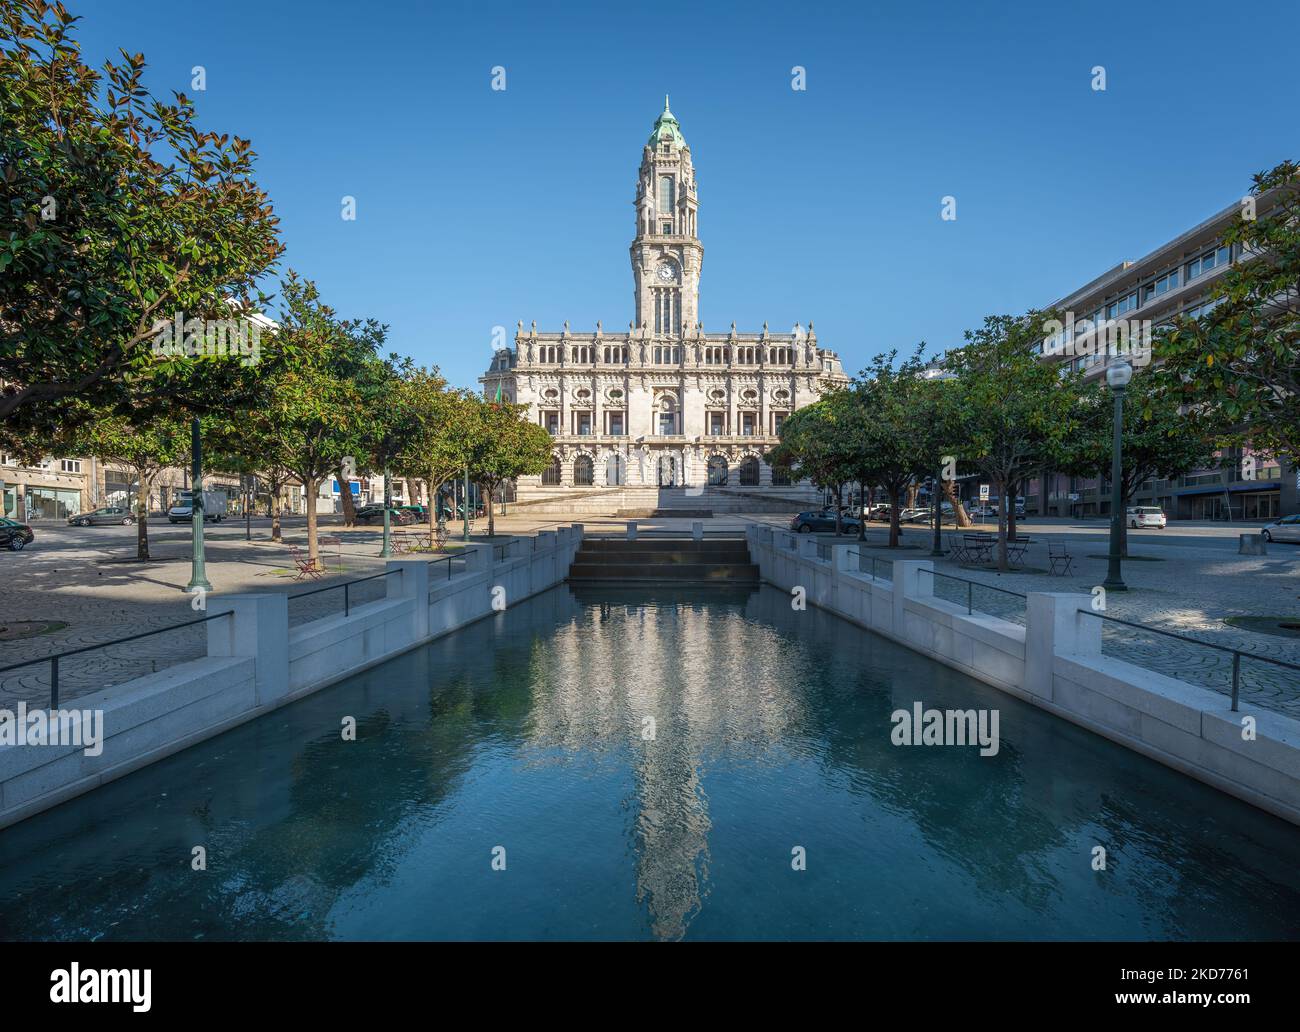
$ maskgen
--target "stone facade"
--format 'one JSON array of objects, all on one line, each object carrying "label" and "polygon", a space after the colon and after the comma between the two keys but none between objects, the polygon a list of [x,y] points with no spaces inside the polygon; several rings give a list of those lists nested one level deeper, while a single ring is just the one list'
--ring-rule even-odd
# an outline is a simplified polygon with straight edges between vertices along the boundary
[{"label": "stone facade", "polygon": [[513,346],[498,351],[482,382],[485,396],[527,405],[530,416],[556,436],[556,464],[546,475],[521,479],[520,495],[558,487],[654,486],[772,486],[772,474],[760,456],[777,443],[780,422],[796,409],[816,400],[829,385],[846,381],[836,353],[819,347],[812,322],[781,336],[770,333],[766,322],[761,333],[705,333],[699,315],[699,283],[704,249],[697,235],[698,195],[691,153],[666,102],[642,155],[635,200],[636,232],[630,250],[634,289],[634,316],[626,332],[606,333],[599,322],[592,333],[542,332],[519,325]]}]

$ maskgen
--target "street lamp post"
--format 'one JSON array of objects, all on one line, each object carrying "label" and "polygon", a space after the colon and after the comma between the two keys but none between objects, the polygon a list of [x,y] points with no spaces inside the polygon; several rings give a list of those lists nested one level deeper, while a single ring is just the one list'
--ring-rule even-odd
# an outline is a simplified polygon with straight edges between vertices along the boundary
[{"label": "street lamp post", "polygon": [[935,475],[930,484],[933,519],[933,531],[931,555],[937,557],[944,555],[941,539],[941,524],[942,520],[941,503],[941,494],[939,489],[940,477]]},{"label": "street lamp post", "polygon": [[390,556],[390,509],[391,501],[390,474],[387,465],[384,470],[383,517],[383,541],[380,556],[386,558]]},{"label": "street lamp post", "polygon": [[1112,485],[1111,518],[1108,571],[1102,586],[1108,591],[1126,591],[1127,587],[1122,578],[1121,567],[1122,536],[1124,519],[1122,489],[1122,440],[1123,398],[1124,392],[1133,374],[1132,365],[1122,360],[1107,365],[1106,380],[1114,396],[1113,423],[1113,442],[1111,476]]},{"label": "street lamp post", "polygon": [[200,426],[198,418],[193,418],[191,424],[192,462],[191,481],[192,565],[192,574],[186,590],[191,592],[196,590],[211,591],[212,586],[206,577],[204,547],[204,512],[202,482],[202,460]]},{"label": "street lamp post", "polygon": [[463,528],[463,539],[466,543],[470,541],[470,486],[469,467],[465,466],[464,484],[463,515],[464,519]]}]

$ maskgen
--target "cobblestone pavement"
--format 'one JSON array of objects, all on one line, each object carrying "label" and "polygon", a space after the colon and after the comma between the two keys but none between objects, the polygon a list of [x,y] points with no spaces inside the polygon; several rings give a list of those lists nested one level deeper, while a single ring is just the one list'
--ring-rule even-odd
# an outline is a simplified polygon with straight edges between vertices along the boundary
[{"label": "cobblestone pavement", "polygon": [[[7,621],[60,621],[66,628],[31,638],[0,642],[0,667],[200,618],[184,588],[191,574],[188,528],[151,527],[151,562],[136,563],[134,533],[130,528],[38,528],[38,544],[18,553],[0,552],[0,627]],[[271,543],[269,521],[260,521],[251,543],[244,540],[242,526],[210,529],[206,545],[206,571],[214,590],[208,597],[247,592],[279,592],[295,595],[382,571],[379,531],[323,526],[322,534],[339,537],[341,545],[321,546],[327,573],[319,580],[297,579],[289,545],[307,546],[303,525],[286,527],[284,544]],[[59,663],[60,703],[206,655],[207,626],[201,624],[63,658]],[[0,707],[12,708],[22,699],[32,706],[50,704],[50,664],[45,662],[0,674]],[[291,627],[343,611],[343,590],[336,588],[289,601]],[[385,580],[377,579],[349,588],[350,603],[355,606],[385,596]]]},{"label": "cobblestone pavement", "polygon": [[[1300,664],[1300,638],[1275,636],[1235,627],[1224,621],[1233,616],[1300,616],[1300,547],[1274,543],[1266,556],[1243,556],[1236,553],[1236,529],[1170,526],[1176,532],[1130,531],[1129,548],[1133,558],[1122,565],[1128,592],[1107,592],[1105,614],[1240,651],[1240,705],[1275,709],[1300,719],[1300,672],[1251,658],[1264,657]],[[970,599],[972,609],[1024,624],[1026,591],[1075,592],[1088,595],[1106,578],[1107,549],[1104,526],[1081,531],[1075,524],[1029,523],[1022,534],[1032,540],[1021,572],[1000,573],[958,564],[948,557],[935,560],[935,569],[948,577],[977,582],[976,586],[937,576],[936,595],[963,606]],[[1233,664],[1231,653],[1108,622],[1103,624],[1103,653],[1230,696]],[[930,531],[913,529],[904,534],[904,543],[915,547],[894,551],[876,545],[864,549],[864,556],[930,559]],[[1069,575],[1054,576],[1049,573],[1046,539],[1063,540],[1074,558]],[[872,527],[872,539],[883,543],[883,531]]]}]

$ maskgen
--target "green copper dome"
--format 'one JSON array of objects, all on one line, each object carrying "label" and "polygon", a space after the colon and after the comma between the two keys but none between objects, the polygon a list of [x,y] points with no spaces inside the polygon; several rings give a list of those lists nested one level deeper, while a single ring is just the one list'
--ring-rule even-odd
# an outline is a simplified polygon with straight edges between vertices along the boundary
[{"label": "green copper dome", "polygon": [[669,109],[667,94],[664,109],[656,121],[649,140],[649,146],[658,147],[662,142],[671,141],[679,147],[685,147],[686,143],[681,133],[679,125],[675,117]]}]

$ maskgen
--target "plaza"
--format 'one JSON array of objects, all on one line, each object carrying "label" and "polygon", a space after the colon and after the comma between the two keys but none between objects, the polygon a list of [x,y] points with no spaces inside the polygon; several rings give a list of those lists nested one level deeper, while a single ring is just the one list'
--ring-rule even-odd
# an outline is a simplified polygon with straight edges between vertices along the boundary
[{"label": "plaza", "polygon": [[[1079,35],[1055,9],[697,7],[679,32],[665,13],[610,8],[276,6],[20,0],[0,15],[6,199],[0,271],[0,942],[77,944],[71,980],[100,971],[156,975],[138,1005],[186,1021],[216,985],[247,1010],[300,1004],[297,975],[330,965],[286,949],[303,966],[196,963],[185,942],[871,942],[882,985],[932,991],[936,969],[963,1001],[996,986],[1004,1012],[1049,984],[1080,1010],[1132,975],[1186,962],[1118,955],[1115,943],[1231,943],[1231,962],[1272,993],[1243,944],[1300,938],[1300,379],[1300,164],[1277,129],[1294,110],[1293,12],[1271,12],[1242,73],[1189,92],[1185,56],[1222,46],[1222,10],[1134,24],[1095,53],[1039,44]],[[1043,162],[1048,129],[1091,140],[1137,124],[1143,139],[1118,163]],[[400,969],[411,953],[363,948],[343,979],[422,985]],[[14,973],[14,1002],[51,993],[41,970]],[[920,944],[998,942],[1018,953],[965,949],[954,964]],[[1099,976],[1041,942],[1089,944]],[[57,982],[51,1002],[86,1002]]]}]

